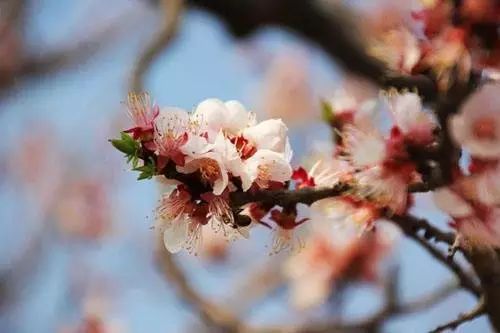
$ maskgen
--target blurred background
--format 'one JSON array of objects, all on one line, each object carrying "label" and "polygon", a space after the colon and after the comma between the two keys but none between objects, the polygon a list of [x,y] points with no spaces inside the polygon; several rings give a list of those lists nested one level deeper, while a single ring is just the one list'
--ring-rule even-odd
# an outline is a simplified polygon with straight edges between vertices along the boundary
[{"label": "blurred background", "polygon": [[[155,264],[153,235],[154,211],[158,196],[158,185],[153,181],[137,181],[120,154],[107,141],[128,125],[124,104],[133,67],[139,55],[160,25],[162,18],[154,3],[140,0],[0,1],[0,123],[3,127],[0,148],[0,333],[55,332],[61,333],[156,332],[204,332],[204,325],[186,303],[176,297],[175,290]],[[238,99],[261,118],[282,117],[289,126],[295,163],[302,162],[311,151],[322,149],[330,137],[329,128],[321,123],[319,99],[332,97],[335,89],[345,82],[345,74],[315,47],[278,28],[262,30],[243,41],[233,39],[218,20],[204,12],[189,9],[184,13],[177,38],[153,65],[145,81],[145,88],[159,105],[175,105],[190,110],[204,98]],[[224,302],[251,324],[303,323],[333,316],[354,319],[373,313],[380,304],[380,285],[356,283],[340,290],[329,302],[308,310],[295,309],[289,302],[289,284],[281,269],[287,254],[268,256],[269,231],[254,230],[252,240],[229,245],[210,235],[206,236],[204,255],[181,254],[176,258],[199,293],[216,302]],[[405,300],[429,291],[450,277],[449,273],[409,240],[399,238],[384,265],[399,268],[401,293]],[[431,310],[392,319],[382,330],[389,332],[424,332],[470,308],[475,301],[468,295],[459,291]],[[444,225],[445,217],[436,210],[425,194],[418,197],[416,213]],[[482,318],[460,328],[460,332],[490,332],[487,320]],[[366,8],[361,0],[354,4],[361,11]]]}]

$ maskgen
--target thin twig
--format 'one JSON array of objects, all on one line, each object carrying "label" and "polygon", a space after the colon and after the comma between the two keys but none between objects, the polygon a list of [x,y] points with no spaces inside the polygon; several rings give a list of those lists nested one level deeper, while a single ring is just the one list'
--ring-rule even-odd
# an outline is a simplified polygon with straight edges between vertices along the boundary
[{"label": "thin twig", "polygon": [[484,297],[482,297],[477,305],[473,309],[466,313],[461,314],[458,318],[446,324],[440,326],[429,332],[432,333],[437,333],[442,332],[446,330],[455,330],[459,326],[464,323],[471,321],[485,314],[486,308],[486,303]]},{"label": "thin twig", "polygon": [[136,92],[142,92],[143,89],[144,77],[151,65],[161,52],[166,49],[176,34],[177,28],[180,21],[183,4],[183,0],[161,0],[160,2],[162,14],[162,25],[159,31],[154,36],[149,44],[144,51],[139,57],[133,70],[130,85],[130,90]]}]

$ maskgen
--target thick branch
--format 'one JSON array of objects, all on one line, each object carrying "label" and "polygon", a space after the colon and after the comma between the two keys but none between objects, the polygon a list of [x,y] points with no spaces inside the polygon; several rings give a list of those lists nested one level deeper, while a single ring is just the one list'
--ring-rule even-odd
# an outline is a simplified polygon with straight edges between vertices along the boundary
[{"label": "thick branch", "polygon": [[347,193],[351,190],[351,186],[344,183],[339,183],[331,188],[321,188],[317,189],[309,188],[305,188],[297,190],[267,190],[240,192],[233,192],[230,196],[232,205],[236,207],[240,207],[248,203],[255,202],[259,202],[265,204],[273,204],[285,207],[299,203],[309,205],[319,200],[331,197],[340,196]]},{"label": "thick branch", "polygon": [[246,36],[260,28],[267,26],[278,26],[287,28],[308,40],[318,45],[333,59],[349,71],[367,78],[379,85],[386,87],[417,89],[422,96],[429,100],[434,99],[437,95],[437,88],[433,81],[424,75],[408,76],[389,72],[381,62],[367,54],[363,45],[346,18],[351,16],[346,9],[337,4],[330,3],[330,10],[320,6],[319,1],[307,0],[187,0],[188,4],[208,11],[214,14],[225,23],[231,32],[238,37]]}]

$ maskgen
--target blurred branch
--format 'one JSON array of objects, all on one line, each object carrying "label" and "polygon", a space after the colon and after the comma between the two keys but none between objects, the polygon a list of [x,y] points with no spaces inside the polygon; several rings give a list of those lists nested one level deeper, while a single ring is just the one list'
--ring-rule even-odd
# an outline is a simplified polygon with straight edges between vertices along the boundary
[{"label": "blurred branch", "polygon": [[221,306],[211,303],[202,297],[192,286],[187,279],[184,273],[176,263],[173,255],[164,248],[163,244],[160,240],[157,249],[157,260],[164,275],[174,286],[177,290],[179,297],[189,304],[198,313],[205,323],[215,328],[222,329],[226,332],[239,332],[243,325],[232,313]]},{"label": "blurred branch", "polygon": [[445,283],[429,293],[418,297],[413,300],[406,302],[400,302],[397,297],[398,277],[393,274],[386,285],[385,305],[378,311],[374,314],[358,321],[348,323],[332,322],[308,324],[303,326],[255,328],[247,332],[258,333],[270,332],[275,333],[322,333],[345,332],[377,332],[382,324],[387,320],[393,319],[400,316],[412,314],[427,310],[431,307],[441,302],[453,293],[459,290],[459,285],[454,281],[450,281]]},{"label": "blurred branch", "polygon": [[255,304],[281,287],[285,282],[284,276],[281,272],[281,265],[279,256],[274,256],[266,258],[266,262],[250,269],[250,275],[246,271],[241,278],[237,279],[238,283],[231,293],[231,296],[223,302],[231,305],[232,310],[236,313],[245,313],[249,307],[255,306]]},{"label": "blurred branch", "polygon": [[368,55],[363,44],[350,23],[349,19],[352,15],[339,3],[329,2],[330,9],[320,5],[320,1],[308,0],[187,0],[188,5],[211,12],[224,22],[231,33],[237,37],[245,37],[262,27],[271,26],[278,26],[287,28],[308,40],[318,45],[333,59],[350,72],[363,76],[382,87],[393,87],[399,89],[416,89],[426,100],[434,100],[437,96],[437,88],[433,80],[423,75],[408,76],[389,71],[380,61]]},{"label": "blurred branch", "polygon": [[32,235],[25,248],[17,258],[15,258],[8,268],[0,271],[0,312],[16,300],[17,294],[24,288],[27,279],[34,276],[43,255],[45,245],[47,245],[46,238],[45,238],[50,231],[47,223],[42,226]]},{"label": "blurred branch", "polygon": [[119,17],[104,28],[73,44],[53,50],[47,51],[37,51],[38,54],[29,55],[25,55],[21,65],[12,76],[12,79],[6,79],[1,81],[0,91],[3,93],[10,88],[13,88],[19,79],[27,78],[31,78],[48,74],[76,65],[88,59],[92,56],[101,48],[107,45],[123,30],[124,26],[123,22],[128,20],[123,17]]},{"label": "blurred branch", "polygon": [[462,314],[456,319],[446,324],[440,326],[430,332],[431,333],[437,333],[442,332],[446,330],[455,330],[457,327],[466,322],[471,321],[485,314],[486,303],[482,297],[480,302],[471,310],[469,312]]},{"label": "blurred branch", "polygon": [[421,236],[417,234],[410,224],[405,224],[405,221],[411,221],[410,217],[406,220],[405,216],[401,217],[396,217],[395,222],[400,226],[403,231],[407,236],[415,241],[427,251],[433,257],[449,269],[456,275],[459,280],[462,287],[470,292],[478,298],[481,294],[481,290],[472,279],[467,272],[464,271],[462,267],[451,258],[447,256]]},{"label": "blurred branch", "polygon": [[139,57],[132,74],[130,86],[130,91],[141,92],[143,89],[143,83],[145,74],[154,61],[164,49],[166,49],[175,36],[180,19],[183,6],[183,0],[160,0],[160,7],[162,15],[162,25],[160,29],[153,37],[151,41],[144,51]]}]

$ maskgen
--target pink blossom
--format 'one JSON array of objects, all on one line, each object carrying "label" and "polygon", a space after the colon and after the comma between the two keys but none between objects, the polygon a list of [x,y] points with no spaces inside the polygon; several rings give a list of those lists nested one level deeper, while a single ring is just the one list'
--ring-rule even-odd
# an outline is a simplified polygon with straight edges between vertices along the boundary
[{"label": "pink blossom", "polygon": [[179,186],[170,193],[165,193],[162,197],[156,212],[156,227],[158,231],[163,237],[163,241],[167,250],[173,253],[175,253],[185,248],[195,248],[201,236],[201,226],[197,219],[192,218],[196,206],[191,201],[191,195],[183,186]]},{"label": "pink blossom", "polygon": [[464,192],[458,184],[453,187],[439,189],[434,192],[434,200],[437,206],[452,217],[454,222],[453,225],[458,231],[460,236],[460,245],[467,247],[494,248],[500,247],[500,208],[493,206],[487,206],[468,198],[468,194]]},{"label": "pink blossom", "polygon": [[154,134],[154,142],[156,153],[159,156],[158,161],[160,171],[169,159],[178,165],[184,165],[184,160],[185,154],[181,152],[181,147],[187,143],[189,137],[188,130],[190,122],[189,116],[186,111],[176,108],[165,108],[160,110],[160,114],[156,118],[154,122],[155,129]]},{"label": "pink blossom", "polygon": [[144,93],[141,94],[129,93],[128,97],[127,106],[128,113],[135,126],[125,131],[131,133],[135,139],[142,138],[150,141],[153,130],[153,123],[159,113],[159,106],[153,105],[148,94]]},{"label": "pink blossom", "polygon": [[433,132],[437,125],[435,120],[430,113],[423,110],[422,104],[419,96],[415,93],[406,92],[401,94],[392,94],[387,97],[395,125],[401,130],[405,137],[406,141],[419,145],[425,145],[431,143],[434,139]]},{"label": "pink blossom", "polygon": [[487,84],[474,93],[464,104],[458,114],[450,120],[451,134],[457,144],[461,145],[470,152],[473,156],[486,159],[498,159],[500,156],[500,110],[498,106],[500,103],[500,84]]}]

